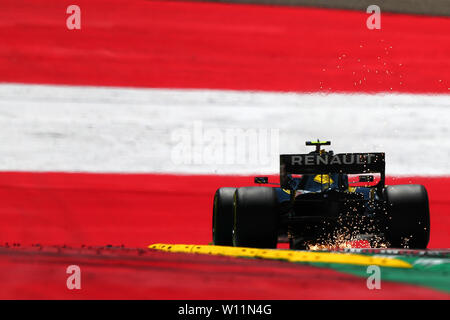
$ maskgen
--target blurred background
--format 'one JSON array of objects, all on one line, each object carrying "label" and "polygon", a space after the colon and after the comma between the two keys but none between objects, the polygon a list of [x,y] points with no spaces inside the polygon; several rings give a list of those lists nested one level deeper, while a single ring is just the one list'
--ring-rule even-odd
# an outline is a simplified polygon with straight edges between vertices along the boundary
[{"label": "blurred background", "polygon": [[[143,248],[154,242],[206,244],[211,241],[211,212],[214,192],[220,186],[239,186],[252,184],[251,174],[266,174],[276,180],[279,153],[301,153],[307,150],[303,142],[317,138],[331,140],[334,152],[386,152],[388,183],[422,183],[428,188],[432,220],[430,248],[448,248],[450,165],[449,121],[450,117],[450,5],[448,1],[385,0],[369,1],[281,0],[211,1],[79,0],[73,2],[54,0],[1,0],[0,5],[0,217],[0,243],[25,247],[35,244],[82,246],[120,245]],[[380,7],[379,15],[366,11],[371,4]],[[377,21],[380,28],[368,28]]]}]

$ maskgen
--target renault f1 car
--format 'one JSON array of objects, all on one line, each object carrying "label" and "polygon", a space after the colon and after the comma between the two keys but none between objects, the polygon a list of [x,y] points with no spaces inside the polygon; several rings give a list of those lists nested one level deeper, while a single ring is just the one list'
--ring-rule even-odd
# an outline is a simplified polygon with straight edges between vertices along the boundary
[{"label": "renault f1 car", "polygon": [[421,185],[385,185],[385,153],[347,153],[337,154],[320,148],[324,145],[331,145],[330,141],[309,142],[305,145],[316,147],[315,151],[305,154],[280,154],[280,183],[273,186],[260,186],[269,184],[267,177],[255,177],[254,181],[258,186],[236,188],[228,187],[219,188],[214,195],[212,232],[214,245],[262,248],[276,248],[279,241],[289,242],[291,249],[305,249],[315,244],[328,244],[338,237],[346,239],[366,239],[372,247],[390,247],[424,249],[428,245],[430,233],[430,221],[428,197],[425,187]]}]

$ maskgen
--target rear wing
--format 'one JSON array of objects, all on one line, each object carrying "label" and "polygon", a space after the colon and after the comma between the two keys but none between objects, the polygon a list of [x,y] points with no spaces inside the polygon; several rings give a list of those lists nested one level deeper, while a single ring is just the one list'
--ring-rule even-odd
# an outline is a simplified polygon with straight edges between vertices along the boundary
[{"label": "rear wing", "polygon": [[289,174],[320,174],[339,173],[348,174],[371,173],[380,173],[381,177],[380,183],[384,188],[385,176],[385,153],[345,153],[332,155],[327,153],[322,154],[316,153],[308,154],[288,154],[280,155],[280,182],[281,188],[289,189],[290,183]]}]

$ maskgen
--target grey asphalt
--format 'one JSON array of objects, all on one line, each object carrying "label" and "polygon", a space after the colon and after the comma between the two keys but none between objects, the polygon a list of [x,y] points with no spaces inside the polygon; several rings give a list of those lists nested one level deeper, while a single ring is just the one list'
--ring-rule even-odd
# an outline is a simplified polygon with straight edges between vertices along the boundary
[{"label": "grey asphalt", "polygon": [[252,4],[282,5],[293,6],[302,6],[326,8],[357,10],[366,10],[369,5],[378,5],[383,13],[384,12],[429,15],[450,17],[450,0],[195,0],[198,1],[203,1],[231,3]]}]

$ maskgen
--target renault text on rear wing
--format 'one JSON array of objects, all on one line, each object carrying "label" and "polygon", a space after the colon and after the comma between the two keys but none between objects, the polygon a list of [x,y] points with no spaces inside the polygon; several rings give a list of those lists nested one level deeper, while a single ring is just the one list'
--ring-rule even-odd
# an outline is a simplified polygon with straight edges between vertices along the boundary
[{"label": "renault text on rear wing", "polygon": [[317,174],[340,173],[350,174],[369,173],[380,173],[384,183],[385,163],[385,153],[346,153],[331,155],[326,153],[321,155],[317,153],[311,153],[309,154],[296,154],[280,155],[280,183],[282,188],[289,188],[289,174]]}]

